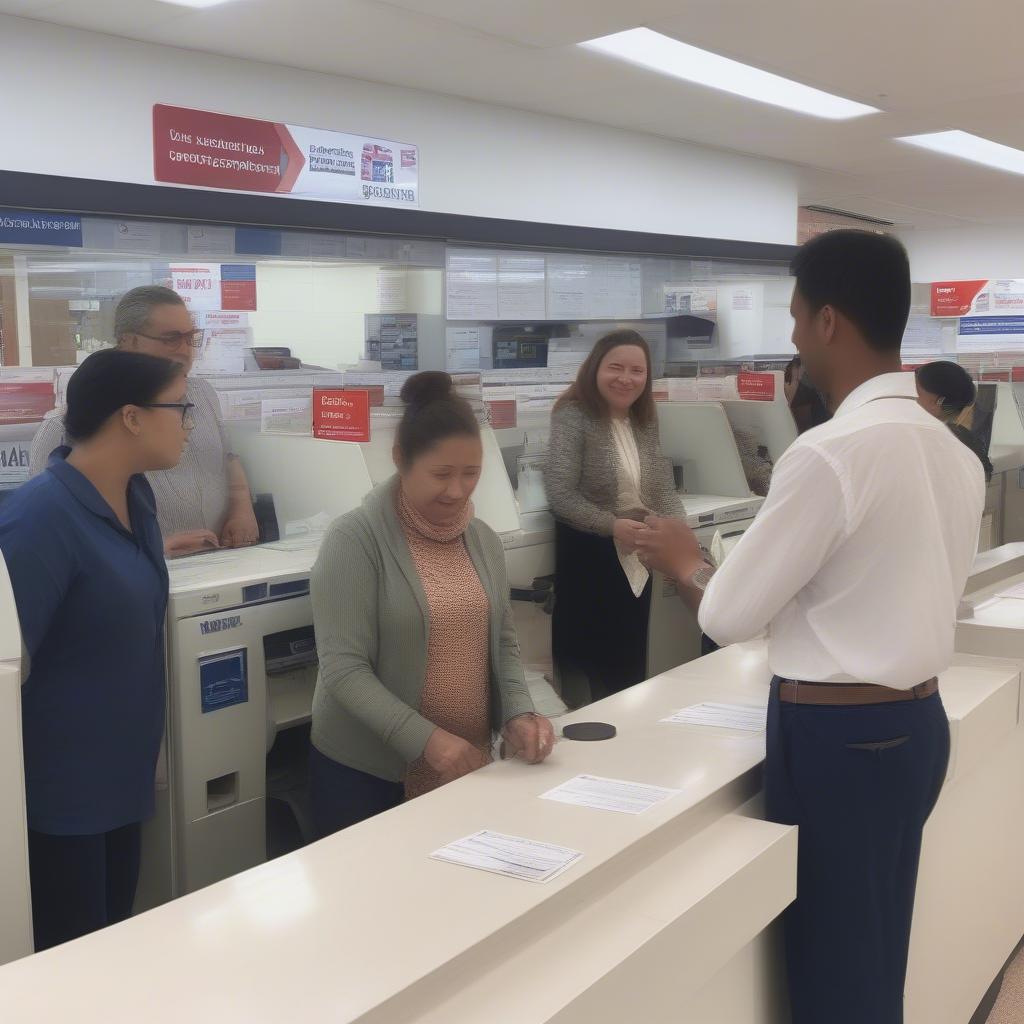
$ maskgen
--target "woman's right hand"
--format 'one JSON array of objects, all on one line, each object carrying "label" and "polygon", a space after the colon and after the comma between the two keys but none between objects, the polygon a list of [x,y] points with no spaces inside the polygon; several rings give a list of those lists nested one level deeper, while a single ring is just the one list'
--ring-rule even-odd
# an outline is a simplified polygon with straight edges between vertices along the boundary
[{"label": "woman's right hand", "polygon": [[201,529],[174,534],[164,538],[164,552],[166,558],[174,558],[206,550],[216,549],[220,547],[219,539],[211,531]]},{"label": "woman's right hand", "polygon": [[613,528],[613,536],[615,540],[626,552],[631,554],[635,551],[638,534],[643,528],[643,524],[629,519],[616,519]]},{"label": "woman's right hand", "polygon": [[437,772],[443,782],[448,782],[470,773],[484,766],[486,761],[482,753],[469,742],[438,727],[434,731],[428,739],[423,756],[429,766]]}]

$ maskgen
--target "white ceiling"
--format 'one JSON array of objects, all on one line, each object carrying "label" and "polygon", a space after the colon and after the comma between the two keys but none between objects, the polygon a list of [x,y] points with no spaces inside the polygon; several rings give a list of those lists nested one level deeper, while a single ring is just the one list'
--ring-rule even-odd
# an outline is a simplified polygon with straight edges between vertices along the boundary
[{"label": "white ceiling", "polygon": [[[1024,225],[1024,178],[929,154],[893,141],[895,136],[955,127],[1024,149],[1024,87],[1018,38],[1019,4],[1008,0],[977,0],[970,9],[949,0],[770,0],[391,0],[240,0],[199,12],[151,0],[0,0],[0,12],[165,44],[461,96],[505,106],[580,119],[800,164],[802,202],[823,204],[920,227],[976,223]],[[885,112],[846,123],[819,121],[651,73],[575,47],[574,43],[643,24],[695,45],[880,108]]]}]

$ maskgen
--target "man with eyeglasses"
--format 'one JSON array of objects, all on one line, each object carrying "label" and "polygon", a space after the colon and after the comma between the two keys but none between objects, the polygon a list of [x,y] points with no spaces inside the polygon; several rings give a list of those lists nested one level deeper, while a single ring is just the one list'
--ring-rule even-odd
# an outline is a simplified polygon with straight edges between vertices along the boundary
[{"label": "man with eyeglasses", "polygon": [[[241,462],[230,452],[220,419],[218,400],[211,386],[201,378],[189,377],[182,417],[192,424],[189,442],[179,465],[175,469],[147,475],[157,499],[157,512],[167,557],[175,557],[217,547],[239,547],[257,543],[258,531],[248,483]],[[120,348],[170,359],[184,366],[188,374],[201,342],[201,332],[196,329],[182,298],[173,290],[155,285],[132,289],[121,298],[115,312],[115,337]],[[45,417],[33,440],[30,455],[30,476],[45,470],[51,452],[65,443],[62,409]]]}]

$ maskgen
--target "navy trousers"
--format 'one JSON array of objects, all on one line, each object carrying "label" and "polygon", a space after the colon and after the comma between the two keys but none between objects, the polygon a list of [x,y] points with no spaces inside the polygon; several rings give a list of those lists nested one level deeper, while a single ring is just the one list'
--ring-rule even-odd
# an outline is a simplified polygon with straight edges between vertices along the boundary
[{"label": "navy trousers", "polygon": [[784,929],[793,1024],[902,1024],[904,984],[923,826],[936,802],[944,780],[950,749],[948,720],[938,693],[922,700],[859,706],[802,705],[779,702],[779,679],[773,681],[769,706],[765,787],[767,817],[774,822],[799,826],[797,899],[785,912]]},{"label": "navy trousers", "polygon": [[135,823],[104,833],[92,835],[53,835],[30,830],[28,836],[34,944],[38,952],[127,919],[131,914],[140,868],[141,824]]},{"label": "navy trousers", "polygon": [[309,765],[309,781],[313,823],[318,839],[327,836],[399,805],[404,800],[404,784],[385,780],[334,761],[311,745]]}]

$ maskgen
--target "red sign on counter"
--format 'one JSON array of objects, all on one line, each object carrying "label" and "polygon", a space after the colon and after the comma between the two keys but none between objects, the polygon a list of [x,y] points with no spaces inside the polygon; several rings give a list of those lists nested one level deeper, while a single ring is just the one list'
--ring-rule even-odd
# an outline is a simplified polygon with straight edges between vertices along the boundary
[{"label": "red sign on counter", "polygon": [[336,441],[362,443],[370,441],[369,394],[364,390],[329,389],[314,388],[312,408],[313,416],[313,437]]},{"label": "red sign on counter", "polygon": [[1,381],[0,386],[0,424],[22,424],[40,421],[55,405],[54,387],[52,382],[33,382]]},{"label": "red sign on counter", "polygon": [[486,404],[489,412],[489,422],[493,430],[515,428],[517,424],[517,404],[515,399],[488,400]]},{"label": "red sign on counter", "polygon": [[971,314],[974,301],[989,282],[985,280],[953,281],[931,283],[931,291],[930,316],[935,317],[961,317]]},{"label": "red sign on counter", "polygon": [[762,401],[774,401],[776,391],[774,374],[746,371],[742,371],[738,373],[737,386],[739,396],[741,400]]}]

